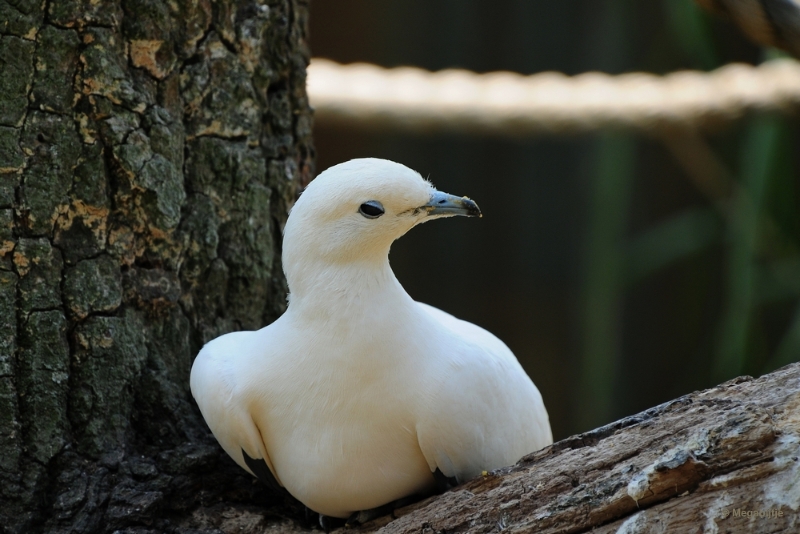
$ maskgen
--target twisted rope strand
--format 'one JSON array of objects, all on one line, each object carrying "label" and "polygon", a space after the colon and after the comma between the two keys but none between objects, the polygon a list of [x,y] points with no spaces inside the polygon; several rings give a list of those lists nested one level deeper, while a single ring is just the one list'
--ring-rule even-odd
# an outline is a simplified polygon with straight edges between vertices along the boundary
[{"label": "twisted rope strand", "polygon": [[368,64],[343,65],[315,57],[308,69],[308,94],[319,121],[347,122],[369,127],[397,128],[419,132],[432,131],[471,131],[513,136],[542,132],[557,133],[583,132],[604,128],[630,128],[646,130],[674,127],[709,129],[738,119],[751,111],[776,111],[795,114],[800,108],[800,63],[786,59],[773,60],[757,66],[730,64],[711,72],[681,71],[662,76],[640,72],[618,75],[591,72],[571,77],[560,73],[546,72],[527,76],[509,72],[476,73],[456,69],[434,72],[408,67],[388,69]]}]

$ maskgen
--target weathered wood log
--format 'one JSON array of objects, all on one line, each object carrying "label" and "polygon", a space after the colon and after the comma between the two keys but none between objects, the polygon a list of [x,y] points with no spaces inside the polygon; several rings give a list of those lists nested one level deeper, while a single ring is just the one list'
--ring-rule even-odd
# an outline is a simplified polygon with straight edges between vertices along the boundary
[{"label": "weathered wood log", "polygon": [[693,393],[587,433],[570,437],[522,459],[517,465],[493,472],[460,486],[444,494],[394,512],[394,518],[386,517],[360,527],[359,532],[381,531],[387,534],[459,532],[479,533],[500,531],[548,533],[719,532],[797,532],[800,527],[800,364],[794,364],[757,379],[741,377],[706,391]]}]

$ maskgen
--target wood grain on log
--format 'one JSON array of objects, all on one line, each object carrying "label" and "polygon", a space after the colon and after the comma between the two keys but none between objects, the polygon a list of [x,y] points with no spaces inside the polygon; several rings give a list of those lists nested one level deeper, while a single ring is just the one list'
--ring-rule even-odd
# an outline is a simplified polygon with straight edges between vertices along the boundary
[{"label": "wood grain on log", "polygon": [[359,527],[361,532],[380,530],[388,534],[449,532],[481,533],[499,531],[548,533],[609,532],[798,532],[800,520],[800,364],[794,364],[760,378],[741,377],[709,390],[693,393],[587,433],[570,437],[522,459],[517,465],[487,474],[452,490],[393,513],[397,519],[383,518]]}]

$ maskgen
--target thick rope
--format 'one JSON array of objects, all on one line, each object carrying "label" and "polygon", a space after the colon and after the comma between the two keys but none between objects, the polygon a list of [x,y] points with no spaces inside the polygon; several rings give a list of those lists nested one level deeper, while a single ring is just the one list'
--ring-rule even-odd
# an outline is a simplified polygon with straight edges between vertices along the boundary
[{"label": "thick rope", "polygon": [[463,70],[428,71],[406,67],[389,69],[367,64],[342,65],[323,59],[313,59],[308,69],[308,95],[319,122],[338,121],[370,127],[391,127],[415,131],[468,130],[505,135],[522,135],[539,132],[563,133],[595,130],[602,128],[635,128],[649,131],[669,127],[709,129],[737,119],[751,111],[775,111],[794,114],[800,110],[800,63],[787,59],[773,60],[757,66],[730,64],[711,72],[683,71],[662,76],[644,73],[613,75],[593,72],[570,77],[560,73],[548,72],[526,76],[509,72],[478,74]]}]

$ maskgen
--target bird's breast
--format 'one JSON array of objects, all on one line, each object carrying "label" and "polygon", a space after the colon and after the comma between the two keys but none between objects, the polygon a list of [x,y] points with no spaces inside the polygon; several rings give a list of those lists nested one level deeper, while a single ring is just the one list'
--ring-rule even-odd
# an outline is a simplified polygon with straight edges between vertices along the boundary
[{"label": "bird's breast", "polygon": [[353,512],[373,508],[411,494],[425,491],[433,482],[431,472],[421,452],[411,414],[390,392],[368,398],[362,391],[348,399],[317,391],[317,395],[305,402],[301,401],[294,406],[294,417],[279,417],[264,426],[278,427],[269,433],[266,444],[279,478],[290,493],[312,509],[326,515],[345,517]]},{"label": "bird's breast", "polygon": [[416,431],[421,391],[425,391],[424,336],[412,336],[389,321],[377,321],[373,317],[345,330],[332,329],[332,323],[305,325],[302,329],[291,319],[285,323],[289,332],[280,346],[276,346],[247,379],[252,404],[248,410],[259,428],[279,479],[289,492],[310,508],[325,515],[346,517],[353,512],[373,508],[412,494],[426,491],[434,482],[430,469],[421,451]]}]

